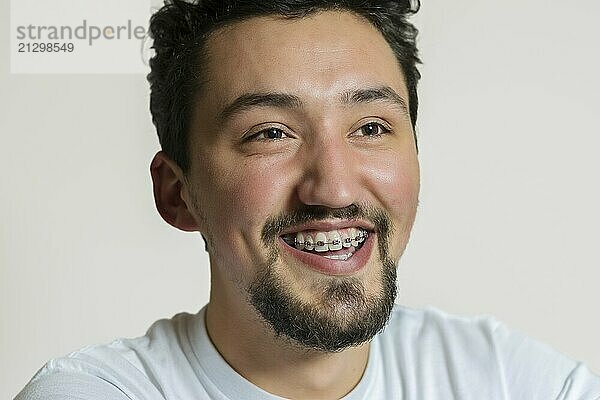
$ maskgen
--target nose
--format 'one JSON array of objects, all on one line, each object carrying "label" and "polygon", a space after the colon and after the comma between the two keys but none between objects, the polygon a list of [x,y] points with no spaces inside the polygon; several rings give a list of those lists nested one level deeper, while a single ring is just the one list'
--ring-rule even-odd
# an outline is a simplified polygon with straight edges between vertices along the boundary
[{"label": "nose", "polygon": [[332,208],[342,208],[358,202],[359,188],[359,180],[358,171],[360,167],[359,161],[347,142],[340,138],[328,138],[313,144],[306,152],[303,162],[303,174],[297,188],[298,196],[301,202],[307,205],[317,205]]}]

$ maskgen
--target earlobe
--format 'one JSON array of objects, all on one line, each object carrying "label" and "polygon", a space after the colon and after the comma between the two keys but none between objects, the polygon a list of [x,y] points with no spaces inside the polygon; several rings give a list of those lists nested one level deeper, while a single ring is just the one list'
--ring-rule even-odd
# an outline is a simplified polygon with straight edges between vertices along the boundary
[{"label": "earlobe", "polygon": [[184,184],[183,174],[181,170],[165,153],[161,151],[155,155],[151,163],[150,168],[153,184],[154,197],[157,210],[164,220],[171,225],[183,231],[199,231],[198,225],[194,217],[182,195]]}]

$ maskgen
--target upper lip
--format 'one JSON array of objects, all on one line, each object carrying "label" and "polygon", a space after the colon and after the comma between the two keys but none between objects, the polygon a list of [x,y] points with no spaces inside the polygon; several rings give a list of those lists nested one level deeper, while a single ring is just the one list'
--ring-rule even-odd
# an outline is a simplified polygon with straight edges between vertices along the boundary
[{"label": "upper lip", "polygon": [[283,235],[310,230],[313,230],[326,232],[334,230],[357,227],[372,232],[376,229],[373,224],[367,221],[358,219],[354,220],[344,220],[336,219],[334,220],[328,220],[312,221],[290,227],[282,231],[280,235]]}]

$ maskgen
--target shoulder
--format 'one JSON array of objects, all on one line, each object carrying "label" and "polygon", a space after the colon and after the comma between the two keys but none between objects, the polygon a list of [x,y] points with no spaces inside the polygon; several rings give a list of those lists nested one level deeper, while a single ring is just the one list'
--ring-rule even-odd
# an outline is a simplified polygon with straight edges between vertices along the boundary
[{"label": "shoulder", "polygon": [[387,327],[378,338],[382,358],[388,362],[400,365],[400,369],[411,369],[423,375],[419,378],[429,382],[434,377],[444,382],[450,387],[466,391],[472,387],[482,391],[494,387],[500,392],[509,393],[511,398],[569,399],[573,397],[557,397],[568,387],[573,387],[573,377],[585,387],[596,389],[600,380],[579,363],[548,346],[510,328],[490,315],[460,316],[450,314],[435,308],[413,309],[396,305]]},{"label": "shoulder", "polygon": [[574,368],[576,363],[544,344],[534,340],[522,333],[511,329],[504,323],[489,315],[462,316],[450,314],[435,308],[413,309],[401,306],[396,306],[393,312],[388,325],[381,336],[386,344],[401,344],[407,342],[418,344],[422,352],[428,349],[443,349],[456,356],[468,357],[473,360],[481,359],[487,362],[491,361],[502,364],[518,360],[531,362],[548,360],[552,359],[568,368]]},{"label": "shoulder", "polygon": [[[185,355],[182,349],[182,339],[187,338],[187,326],[194,316],[186,313],[181,313],[170,319],[164,319],[157,321],[150,327],[145,335],[135,338],[121,338],[107,344],[88,346],[62,357],[49,360],[36,374],[16,399],[59,398],[69,399],[70,393],[81,393],[83,389],[87,398],[93,399],[108,398],[120,399],[117,393],[125,399],[149,399],[162,398],[155,384],[155,375],[163,375],[165,370],[176,364],[180,364]],[[59,396],[62,392],[64,397]]]},{"label": "shoulder", "polygon": [[461,336],[462,335],[472,336],[473,335],[484,335],[493,333],[502,326],[501,322],[489,315],[466,316],[454,315],[433,307],[428,307],[420,309],[411,308],[399,305],[395,305],[386,330],[392,334],[413,335],[437,335],[444,334]]},{"label": "shoulder", "polygon": [[460,368],[461,364],[478,365],[485,370],[495,369],[501,364],[500,355],[502,345],[499,333],[503,326],[499,321],[490,316],[459,316],[450,314],[435,308],[414,309],[396,305],[385,329],[376,339],[383,350],[384,357],[393,357],[402,362],[410,361],[411,365],[404,365],[405,368],[417,367],[435,374],[439,373],[435,369],[446,370],[453,367]]}]

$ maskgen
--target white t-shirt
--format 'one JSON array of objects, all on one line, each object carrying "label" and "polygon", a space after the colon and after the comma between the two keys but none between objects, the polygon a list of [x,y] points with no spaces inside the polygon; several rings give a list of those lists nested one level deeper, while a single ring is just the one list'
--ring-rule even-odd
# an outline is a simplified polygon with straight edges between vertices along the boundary
[{"label": "white t-shirt", "polygon": [[[386,330],[373,339],[367,367],[361,381],[343,400],[397,400],[600,400],[600,377],[594,375],[584,366],[543,345],[510,330],[490,317],[465,318],[452,316],[435,309],[415,310],[396,306]],[[142,338],[120,339],[108,345],[90,346],[64,357],[52,360],[45,365],[18,396],[15,400],[78,400],[187,400],[212,399],[273,400],[282,398],[270,394],[249,382],[228,365],[210,341],[206,331],[203,308],[197,315],[179,314],[171,319],[157,321]]]}]

